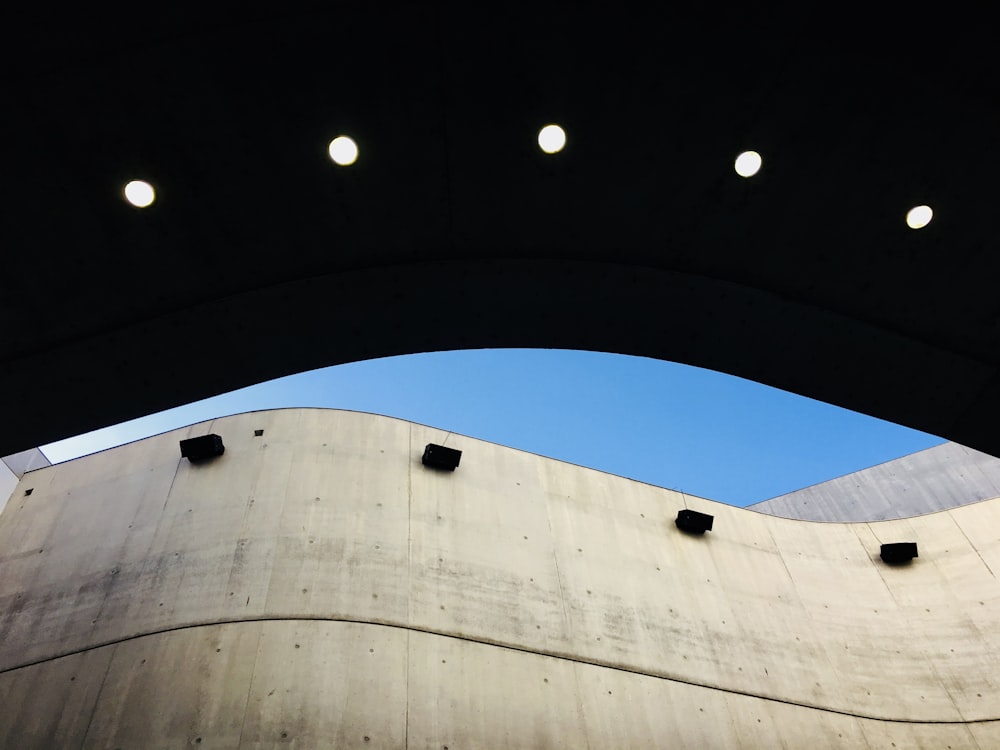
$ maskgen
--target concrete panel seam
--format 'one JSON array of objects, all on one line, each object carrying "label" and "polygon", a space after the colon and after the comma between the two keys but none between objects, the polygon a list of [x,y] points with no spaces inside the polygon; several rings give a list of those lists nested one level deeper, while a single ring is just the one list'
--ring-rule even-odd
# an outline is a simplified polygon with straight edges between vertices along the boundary
[{"label": "concrete panel seam", "polygon": [[[412,484],[413,462],[414,455],[412,449],[413,425],[409,424],[407,431],[407,449],[408,453],[407,472],[407,618],[412,620],[412,533]],[[410,677],[409,663],[410,659],[410,629],[407,629],[405,669],[404,747],[409,747],[409,737]]]},{"label": "concrete panel seam", "polygon": [[977,546],[970,540],[962,527],[958,522],[953,513],[948,512],[948,516],[955,525],[972,550],[974,550],[984,566],[994,579],[996,579],[996,575],[985,559]]},{"label": "concrete panel seam", "polygon": [[86,742],[86,737],[89,735],[97,709],[100,704],[100,699],[105,687],[108,675],[114,662],[114,655],[117,650],[118,643],[113,644],[114,650],[106,665],[104,674],[101,679],[100,685],[95,696],[91,710],[87,720],[87,725],[83,732],[84,742]]},{"label": "concrete panel seam", "polygon": [[246,727],[255,676],[257,669],[257,663],[260,652],[260,634],[258,631],[257,646],[254,650],[253,661],[250,672],[250,678],[247,682],[247,693],[242,714],[242,720],[240,724],[240,730],[239,741],[236,747],[242,747],[243,741],[243,737]]}]

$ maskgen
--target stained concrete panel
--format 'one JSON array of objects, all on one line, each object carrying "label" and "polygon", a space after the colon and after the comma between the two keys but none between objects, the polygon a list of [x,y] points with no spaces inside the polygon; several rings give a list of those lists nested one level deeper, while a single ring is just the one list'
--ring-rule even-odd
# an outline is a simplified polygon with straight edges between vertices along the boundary
[{"label": "stained concrete panel", "polygon": [[395,748],[718,747],[854,747],[991,748],[1000,730],[996,721],[969,724],[879,721],[748,696],[560,658],[386,626],[318,621],[226,623],[152,635],[0,674],[0,694],[14,710],[0,714],[0,735],[6,747],[151,747],[263,748],[287,745],[302,748],[353,747]]},{"label": "stained concrete panel", "polygon": [[[864,524],[811,523],[770,517],[386,417],[323,410],[257,412],[207,422],[31,474],[34,493],[0,515],[0,671],[24,675],[76,652],[114,650],[94,725],[102,737],[138,737],[147,723],[157,736],[194,741],[203,726],[221,746],[264,746],[294,732],[302,745],[342,736],[347,744],[358,726],[374,727],[368,743],[422,747],[448,735],[489,747],[556,742],[557,735],[601,746],[668,736],[676,745],[804,737],[812,730],[832,746],[873,724],[874,746],[885,736],[918,743],[946,736],[970,743],[963,721],[993,721],[1000,715],[994,678],[1000,657],[1000,597],[991,595],[1000,536],[990,530],[999,512],[990,501],[920,518]],[[225,455],[197,465],[180,458],[177,441],[211,431],[224,435]],[[606,699],[620,691],[642,706],[633,731],[587,711],[579,723],[580,704],[598,713]],[[456,446],[465,452],[456,472],[440,472],[421,466],[420,456],[427,441]],[[898,569],[877,558],[880,541],[918,541],[921,557]],[[713,531],[698,537],[680,532],[672,521],[687,506],[716,516]],[[204,701],[167,695],[167,686],[205,679]],[[257,674],[283,686],[282,701],[271,700]],[[695,719],[711,693],[714,721],[702,727]],[[132,674],[122,653],[158,665]],[[227,628],[260,629],[220,647]],[[622,681],[607,697],[586,680]],[[164,695],[163,720],[140,721]],[[440,670],[455,658],[461,666],[451,683]],[[544,693],[549,671],[567,691]],[[944,722],[941,729],[885,729]],[[653,714],[657,700],[674,706],[663,716]],[[237,695],[254,707],[244,722]],[[223,664],[222,653],[240,653],[239,664]],[[637,711],[607,700],[607,712]],[[413,683],[438,698],[423,703]]]},{"label": "stained concrete panel", "polygon": [[391,748],[406,747],[408,675],[407,651],[408,633],[399,629],[349,623],[309,621],[263,622],[242,735],[240,748],[270,748],[283,745],[311,748],[328,747]]},{"label": "stained concrete panel", "polygon": [[261,629],[260,622],[204,628],[184,629],[131,639],[107,648],[112,653],[83,748],[128,747],[173,748],[185,746],[224,748],[240,746],[249,692],[254,676],[254,661]]},{"label": "stained concrete panel", "polygon": [[0,748],[82,748],[115,648],[100,648],[42,662],[16,670],[0,672]]}]

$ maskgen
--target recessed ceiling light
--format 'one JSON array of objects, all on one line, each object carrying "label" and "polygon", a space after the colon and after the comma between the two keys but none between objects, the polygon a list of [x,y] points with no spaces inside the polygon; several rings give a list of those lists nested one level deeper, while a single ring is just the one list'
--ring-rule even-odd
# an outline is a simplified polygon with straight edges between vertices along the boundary
[{"label": "recessed ceiling light", "polygon": [[560,151],[565,147],[566,141],[566,133],[560,126],[553,124],[549,124],[540,129],[538,136],[538,143],[543,152],[550,154],[556,153]]},{"label": "recessed ceiling light", "polygon": [[755,175],[760,169],[762,165],[762,157],[757,151],[745,151],[738,155],[734,164],[734,168],[738,175],[747,178]]},{"label": "recessed ceiling light", "polygon": [[155,200],[155,191],[153,187],[150,183],[140,180],[134,180],[129,182],[124,186],[123,193],[126,200],[135,207],[145,208],[152,204]]},{"label": "recessed ceiling light", "polygon": [[342,135],[333,139],[329,145],[329,156],[337,165],[346,166],[353,164],[358,158],[358,148],[354,140],[347,136]]},{"label": "recessed ceiling light", "polygon": [[910,209],[907,213],[906,218],[906,222],[909,227],[913,229],[921,229],[929,224],[933,216],[933,211],[928,205],[921,205]]}]

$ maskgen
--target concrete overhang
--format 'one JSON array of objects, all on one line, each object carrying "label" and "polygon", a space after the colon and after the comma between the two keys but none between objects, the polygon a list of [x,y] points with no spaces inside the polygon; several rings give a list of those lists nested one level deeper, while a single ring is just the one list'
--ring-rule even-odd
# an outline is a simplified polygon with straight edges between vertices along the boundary
[{"label": "concrete overhang", "polygon": [[[736,12],[569,8],[557,4],[471,6],[444,4],[339,6],[331,11],[199,11],[197,19],[167,7],[124,18],[89,9],[80,18],[28,11],[6,27],[19,41],[0,52],[8,80],[2,130],[5,345],[0,360],[4,423],[0,455],[261,381],[320,366],[404,353],[479,347],[550,347],[601,350],[673,360],[720,370],[928,431],[1000,455],[1000,304],[994,288],[1000,264],[993,237],[995,175],[1000,172],[995,85],[998,63],[987,26],[968,19],[960,40],[932,30],[850,33],[821,19],[756,18],[752,8]],[[356,138],[362,154],[354,167],[336,167],[325,154],[328,141],[342,132]],[[160,197],[149,209],[134,209],[120,197],[123,184],[134,177],[152,181]],[[537,148],[534,135],[548,122],[562,123],[570,138],[565,151],[548,157]],[[735,175],[732,159],[746,147],[763,153],[764,169],[750,180]],[[923,202],[935,208],[933,223],[915,232],[902,221],[907,209]]]}]

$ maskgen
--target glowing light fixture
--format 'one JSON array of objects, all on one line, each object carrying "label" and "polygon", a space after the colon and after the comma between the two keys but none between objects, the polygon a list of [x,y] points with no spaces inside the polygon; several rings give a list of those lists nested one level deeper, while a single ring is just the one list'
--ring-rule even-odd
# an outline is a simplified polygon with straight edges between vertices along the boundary
[{"label": "glowing light fixture", "polygon": [[155,191],[153,187],[150,183],[139,180],[134,180],[129,182],[124,186],[123,195],[128,202],[134,206],[141,208],[149,207],[155,200]]},{"label": "glowing light fixture", "polygon": [[554,124],[550,124],[542,127],[538,134],[538,143],[543,152],[550,154],[556,153],[560,151],[565,147],[566,141],[566,132],[559,126]]},{"label": "glowing light fixture", "polygon": [[333,139],[329,145],[329,154],[331,159],[337,164],[343,166],[348,166],[354,163],[358,157],[358,148],[354,140],[347,136],[342,135]]},{"label": "glowing light fixture", "polygon": [[933,211],[928,205],[921,205],[910,209],[907,213],[906,218],[906,222],[909,227],[913,229],[921,229],[929,224],[933,216]]},{"label": "glowing light fixture", "polygon": [[760,154],[755,151],[745,151],[738,155],[734,163],[734,167],[737,174],[745,178],[753,176],[759,171],[762,165],[762,158]]}]

